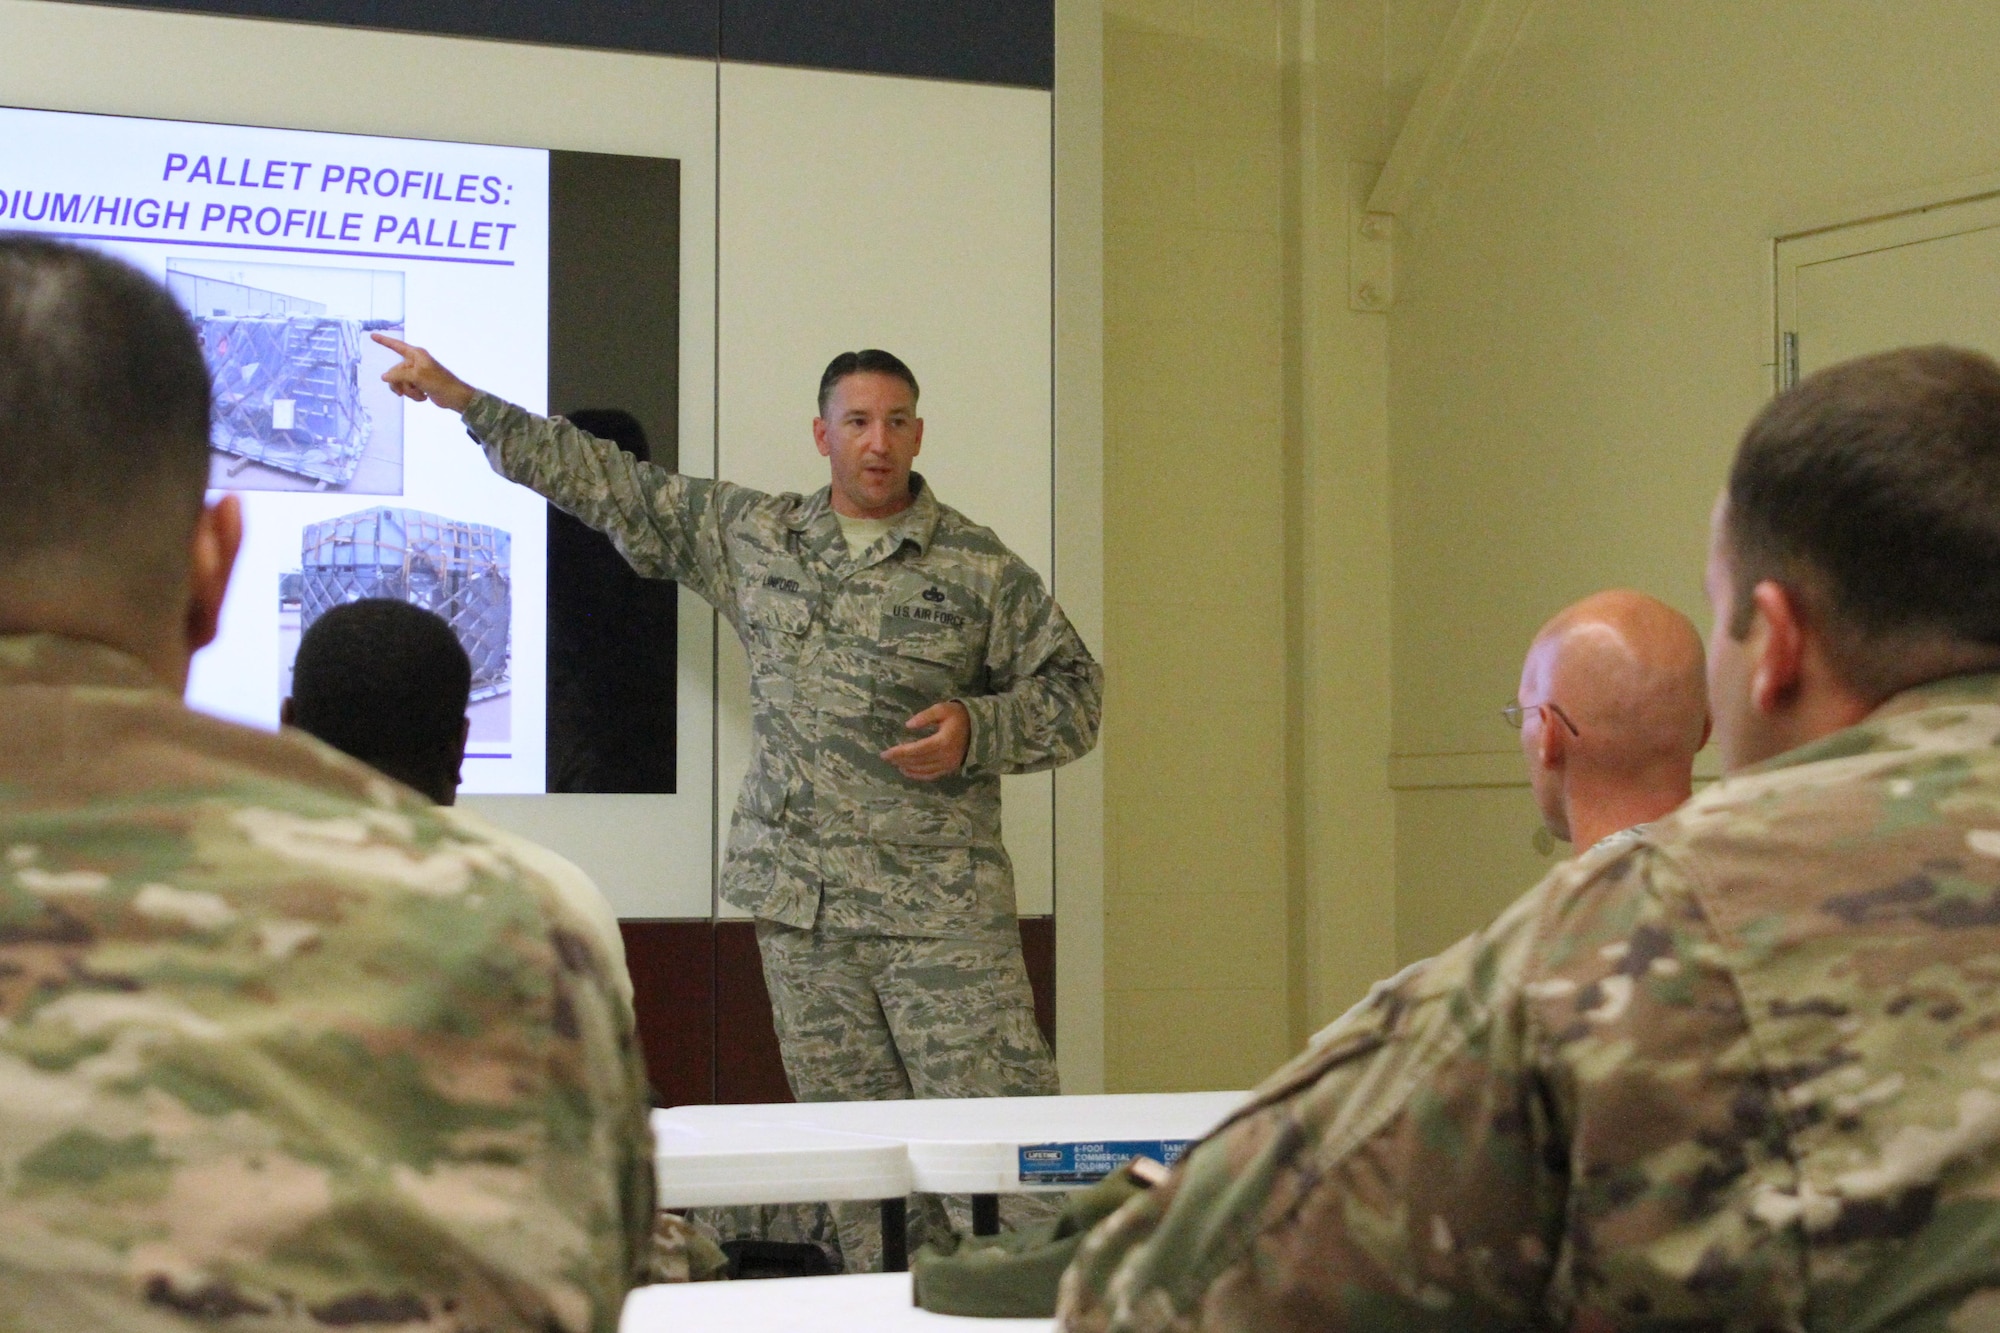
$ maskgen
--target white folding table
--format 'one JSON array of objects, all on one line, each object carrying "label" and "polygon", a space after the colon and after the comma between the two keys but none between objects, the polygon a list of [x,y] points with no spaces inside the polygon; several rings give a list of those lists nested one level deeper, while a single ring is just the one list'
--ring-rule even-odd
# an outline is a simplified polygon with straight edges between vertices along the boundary
[{"label": "white folding table", "polygon": [[[1246,1099],[1247,1092],[1223,1092],[688,1106],[653,1112],[656,1135],[691,1132],[689,1152],[701,1152],[702,1135],[730,1134],[733,1170],[745,1170],[761,1158],[771,1165],[755,1167],[758,1185],[794,1170],[807,1170],[817,1152],[857,1137],[895,1144],[905,1152],[911,1190],[972,1196],[975,1234],[998,1231],[998,1194],[1069,1188],[1095,1181],[1132,1156],[1150,1156],[1170,1166],[1190,1142],[1201,1137]],[[884,1199],[885,1260],[902,1253],[902,1219],[881,1194],[817,1195],[812,1200],[869,1197]],[[726,1202],[807,1201],[803,1180],[785,1200],[731,1198]],[[662,1202],[672,1201],[663,1175]],[[715,1183],[727,1193],[720,1170]]]},{"label": "white folding table", "polygon": [[934,1314],[913,1306],[911,1280],[907,1272],[777,1280],[699,1283],[639,1288],[629,1295],[623,1311],[619,1333],[1049,1333],[1054,1321],[1046,1319],[979,1319]]},{"label": "white folding table", "polygon": [[895,1272],[907,1267],[905,1200],[914,1187],[908,1151],[898,1140],[800,1126],[776,1136],[765,1126],[721,1118],[694,1124],[670,1119],[667,1112],[655,1111],[652,1116],[658,1196],[662,1207],[678,1210],[697,1207],[867,1200],[879,1201],[883,1215],[885,1266]]}]

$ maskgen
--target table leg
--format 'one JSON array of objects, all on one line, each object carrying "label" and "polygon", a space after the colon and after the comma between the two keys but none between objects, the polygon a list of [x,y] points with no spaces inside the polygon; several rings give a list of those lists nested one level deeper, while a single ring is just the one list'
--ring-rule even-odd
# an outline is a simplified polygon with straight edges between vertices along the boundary
[{"label": "table leg", "polygon": [[882,1248],[883,1272],[903,1272],[908,1270],[907,1223],[907,1203],[903,1197],[881,1200]]},{"label": "table leg", "polygon": [[971,1198],[973,1234],[977,1236],[997,1235],[1000,1229],[999,1214],[999,1200],[997,1194],[973,1194]]}]

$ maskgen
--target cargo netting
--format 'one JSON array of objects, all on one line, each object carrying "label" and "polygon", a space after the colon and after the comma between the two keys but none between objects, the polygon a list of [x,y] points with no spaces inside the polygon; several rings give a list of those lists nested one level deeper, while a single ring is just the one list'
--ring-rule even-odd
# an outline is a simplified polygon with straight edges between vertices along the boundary
[{"label": "cargo netting", "polygon": [[216,449],[333,486],[350,482],[370,439],[370,416],[360,402],[359,372],[362,350],[362,325],[356,321],[313,315],[211,315],[195,319],[213,384],[214,408],[211,441]]},{"label": "cargo netting", "polygon": [[438,614],[451,626],[471,660],[473,701],[507,693],[510,684],[511,620],[510,533],[491,526],[459,521],[412,509],[372,508],[304,527],[298,593],[302,634],[330,607],[362,599],[384,597],[402,600]]}]

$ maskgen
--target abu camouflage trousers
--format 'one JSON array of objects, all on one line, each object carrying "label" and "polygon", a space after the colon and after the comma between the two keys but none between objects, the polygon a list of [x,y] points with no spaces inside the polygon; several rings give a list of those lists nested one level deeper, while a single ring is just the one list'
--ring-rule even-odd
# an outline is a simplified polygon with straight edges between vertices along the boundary
[{"label": "abu camouflage trousers", "polygon": [[793,1095],[800,1102],[1051,1095],[1059,1091],[1053,1058],[1034,1017],[1033,996],[1017,939],[939,939],[872,936],[833,937],[760,919],[756,928],[782,1059]]},{"label": "abu camouflage trousers", "polygon": [[[760,919],[757,931],[782,1059],[793,1095],[799,1102],[1050,1095],[1060,1092],[1053,1058],[1034,1017],[1032,992],[1017,939],[941,939],[871,936],[841,938]],[[876,1271],[880,1266],[880,1212],[874,1203],[829,1204],[828,1211],[781,1208],[728,1210],[737,1226],[760,1214],[756,1229],[774,1238],[837,1240],[846,1272]],[[964,1198],[917,1197],[910,1212],[911,1248],[941,1227],[970,1230],[969,1204]],[[1013,1230],[1053,1216],[1059,1197],[1011,1195],[1001,1198],[1001,1223]],[[723,1230],[722,1210],[704,1210],[704,1220]],[[818,1212],[817,1225],[805,1216],[775,1216]]]}]

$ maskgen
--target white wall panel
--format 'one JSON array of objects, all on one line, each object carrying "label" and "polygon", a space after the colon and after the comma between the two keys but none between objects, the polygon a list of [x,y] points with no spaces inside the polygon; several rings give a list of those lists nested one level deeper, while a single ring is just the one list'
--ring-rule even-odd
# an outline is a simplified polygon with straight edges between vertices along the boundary
[{"label": "white wall panel", "polygon": [[[836,351],[885,346],[909,360],[922,383],[927,445],[918,465],[945,501],[992,528],[1047,579],[1054,574],[1052,391],[1051,95],[1044,91],[778,68],[27,0],[0,0],[0,105],[674,157],[682,162],[681,466],[769,489],[817,489],[826,476],[809,434],[817,376]],[[741,650],[697,599],[682,599],[677,796],[467,798],[468,806],[577,860],[627,917],[701,917],[712,911],[718,816],[725,819],[744,765],[747,734]],[[1006,780],[1006,828],[1024,913],[1053,911],[1055,787],[1045,774]],[[477,365],[454,367],[478,382]]]},{"label": "white wall panel", "polygon": [[[920,383],[926,442],[917,464],[943,501],[990,527],[1047,579],[1053,562],[1051,369],[1051,96],[1048,92],[770,67],[724,65],[719,96],[718,475],[766,490],[815,491],[828,475],[809,433],[819,375],[837,352],[876,345],[909,362]],[[1006,779],[1004,819],[1022,913],[1052,911],[1052,788],[1048,774]],[[720,782],[725,810],[747,763],[747,695],[742,650],[731,641],[722,651]]]},{"label": "white wall panel", "polygon": [[[678,158],[681,167],[681,462],[691,472],[713,469],[715,66],[713,62],[27,0],[0,0],[0,105]],[[570,857],[594,877],[622,916],[704,917],[712,910],[714,832],[712,618],[694,598],[683,600],[678,690],[679,794],[671,796],[531,796],[467,798],[467,806]],[[439,347],[439,357],[478,383],[479,366],[452,361],[451,349]]]}]

